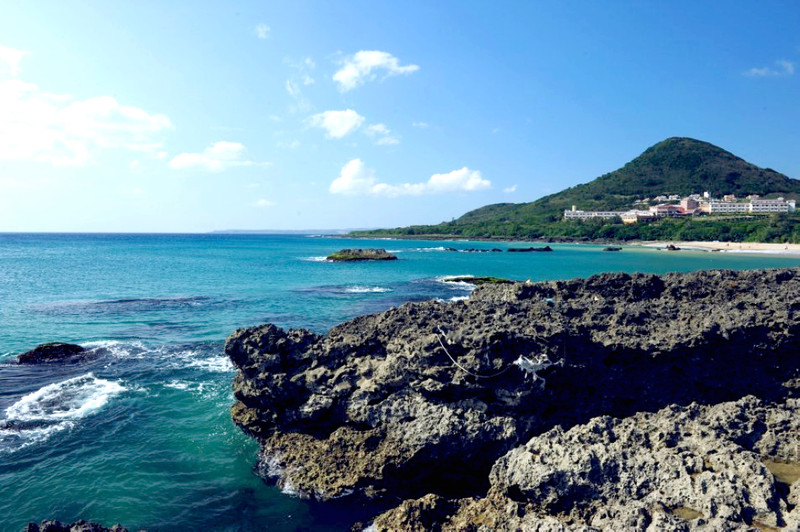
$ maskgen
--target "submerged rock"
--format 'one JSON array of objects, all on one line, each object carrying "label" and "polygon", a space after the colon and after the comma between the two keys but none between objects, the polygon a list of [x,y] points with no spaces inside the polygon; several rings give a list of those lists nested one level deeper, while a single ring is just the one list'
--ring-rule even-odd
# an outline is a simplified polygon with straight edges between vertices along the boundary
[{"label": "submerged rock", "polygon": [[18,363],[23,364],[35,364],[51,362],[69,361],[73,361],[85,355],[86,349],[78,345],[66,343],[53,342],[40,345],[32,350],[18,356]]},{"label": "submerged rock", "polygon": [[[800,364],[800,269],[747,272],[717,271],[664,275],[603,274],[583,280],[484,285],[474,291],[469,301],[412,303],[342,324],[323,336],[300,330],[284,331],[272,325],[236,331],[226,342],[226,351],[238,369],[234,382],[233,421],[261,442],[259,470],[287,492],[323,500],[347,497],[374,499],[410,499],[395,511],[410,524],[410,514],[424,515],[420,530],[447,521],[439,514],[462,515],[460,524],[488,523],[489,529],[508,529],[559,526],[627,528],[656,518],[648,500],[665,505],[663,526],[693,514],[668,497],[676,486],[626,469],[690,459],[680,452],[686,416],[658,423],[648,418],[621,419],[674,405],[714,404],[756,395],[747,405],[769,405],[795,393],[782,384],[797,375]],[[691,499],[683,506],[713,519],[723,505],[740,509],[723,514],[729,522],[787,522],[790,504],[759,487],[751,493],[765,502],[737,503],[735,488],[718,492],[732,500],[715,502],[717,513]],[[566,450],[564,465],[542,463],[541,473],[521,467],[536,448],[536,439]],[[618,518],[609,502],[607,526],[593,503],[614,498],[644,502]],[[748,448],[738,435],[730,438],[750,453],[760,432],[741,429],[754,443]],[[607,467],[604,453],[628,453]],[[774,450],[764,455],[780,463],[785,457]],[[647,420],[654,428],[636,429]],[[743,428],[749,424],[731,411]],[[692,417],[705,407],[694,405]]]},{"label": "submerged rock", "polygon": [[118,524],[108,528],[96,523],[88,522],[81,520],[71,524],[63,524],[58,521],[44,520],[39,524],[32,522],[27,525],[22,532],[128,532],[128,529]]}]

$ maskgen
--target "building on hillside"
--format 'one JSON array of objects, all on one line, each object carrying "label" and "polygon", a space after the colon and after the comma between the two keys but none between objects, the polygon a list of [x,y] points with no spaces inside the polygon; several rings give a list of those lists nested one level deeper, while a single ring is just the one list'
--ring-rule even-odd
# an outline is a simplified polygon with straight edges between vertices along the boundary
[{"label": "building on hillside", "polygon": [[748,205],[750,213],[786,213],[795,211],[795,200],[786,201],[784,198],[780,197],[775,199],[752,199]]},{"label": "building on hillside", "polygon": [[702,210],[710,214],[727,214],[746,213],[750,212],[750,203],[746,203],[726,202],[713,199],[700,205]]},{"label": "building on hillside", "polygon": [[691,213],[696,211],[700,207],[700,203],[698,199],[691,196],[682,199],[680,205],[684,212]]},{"label": "building on hillside", "polygon": [[682,213],[682,209],[679,205],[665,204],[661,204],[653,206],[649,207],[649,212],[656,216],[668,216]]},{"label": "building on hillside", "polygon": [[621,219],[624,224],[634,224],[640,221],[651,220],[657,216],[648,210],[632,210],[624,213],[620,215]]},{"label": "building on hillside", "polygon": [[571,210],[565,210],[564,215],[565,219],[595,219],[593,218],[610,219],[619,217],[626,211],[587,211],[577,210],[575,205],[573,205]]},{"label": "building on hillside", "polygon": [[737,200],[735,194],[726,194],[725,196],[724,194],[722,201],[725,202],[736,202]]}]

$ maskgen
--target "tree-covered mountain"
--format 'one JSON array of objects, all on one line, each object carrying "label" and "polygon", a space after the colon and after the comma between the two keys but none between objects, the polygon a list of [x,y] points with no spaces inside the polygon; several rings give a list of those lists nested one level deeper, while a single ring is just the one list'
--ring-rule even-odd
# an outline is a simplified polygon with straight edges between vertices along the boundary
[{"label": "tree-covered mountain", "polygon": [[[600,226],[615,224],[606,222],[563,221],[563,211],[575,205],[579,210],[621,210],[633,208],[636,200],[658,196],[676,194],[681,196],[708,191],[713,197],[725,194],[773,196],[800,197],[800,180],[792,179],[769,168],[760,168],[712,144],[688,138],[669,138],[649,148],[639,156],[619,169],[599,177],[590,182],[572,187],[529,203],[505,203],[489,205],[469,212],[454,221],[428,226],[420,226],[358,233],[359,237],[370,234],[391,235],[443,235],[483,237],[556,238],[605,238],[595,234]],[[626,233],[637,239],[636,229],[628,229]]]}]

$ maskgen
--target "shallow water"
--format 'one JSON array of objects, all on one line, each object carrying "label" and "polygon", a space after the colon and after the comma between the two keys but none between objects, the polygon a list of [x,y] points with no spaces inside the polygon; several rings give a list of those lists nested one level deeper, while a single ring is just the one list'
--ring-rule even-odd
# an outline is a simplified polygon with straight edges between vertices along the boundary
[{"label": "shallow water", "polygon": [[[271,321],[282,327],[305,327],[321,333],[343,320],[406,302],[433,298],[456,299],[468,296],[471,285],[441,282],[445,276],[475,275],[538,280],[584,276],[605,271],[640,271],[657,273],[713,268],[741,269],[800,265],[797,257],[697,252],[676,253],[629,247],[618,253],[602,252],[602,246],[552,245],[554,253],[452,253],[445,247],[508,247],[516,244],[406,241],[354,241],[346,239],[264,235],[36,235],[0,234],[0,453],[0,530],[18,530],[28,521],[54,517],[64,521],[83,519],[163,530],[181,527],[227,530],[343,530],[358,514],[360,509],[312,504],[287,496],[254,475],[257,446],[230,422],[232,367],[222,352],[225,337],[237,328]],[[81,363],[18,367],[12,356],[48,341],[73,341],[91,349],[91,356]],[[320,259],[342,247],[384,247],[398,255],[399,261],[368,263],[330,263]]]}]

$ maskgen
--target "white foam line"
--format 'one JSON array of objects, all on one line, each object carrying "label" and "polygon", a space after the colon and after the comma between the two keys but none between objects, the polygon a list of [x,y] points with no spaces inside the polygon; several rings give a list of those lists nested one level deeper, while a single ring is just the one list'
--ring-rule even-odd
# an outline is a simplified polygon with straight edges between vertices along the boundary
[{"label": "white foam line", "polygon": [[36,391],[24,396],[6,410],[6,416],[8,420],[29,421],[51,421],[80,419],[100,409],[113,397],[127,389],[117,382],[96,378],[91,372],[81,376],[45,386]]}]

